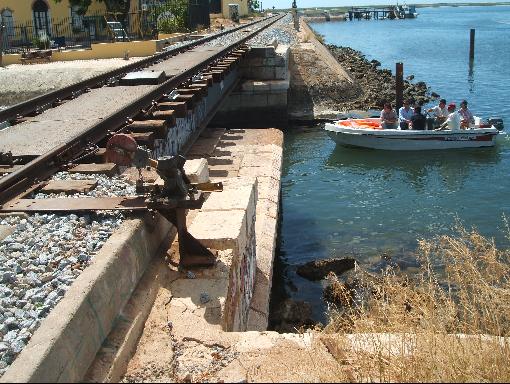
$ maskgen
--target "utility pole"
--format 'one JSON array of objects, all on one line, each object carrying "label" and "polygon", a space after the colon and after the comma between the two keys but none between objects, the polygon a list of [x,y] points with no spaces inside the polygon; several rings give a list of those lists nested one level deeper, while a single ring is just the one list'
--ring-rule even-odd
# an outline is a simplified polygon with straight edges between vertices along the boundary
[{"label": "utility pole", "polygon": [[0,16],[0,68],[3,64],[3,53],[4,37],[4,33],[5,27],[3,19],[1,15]]},{"label": "utility pole", "polygon": [[297,11],[297,7],[296,0],[293,0],[292,5],[292,13],[294,21],[294,26],[297,31],[299,31],[299,20]]}]

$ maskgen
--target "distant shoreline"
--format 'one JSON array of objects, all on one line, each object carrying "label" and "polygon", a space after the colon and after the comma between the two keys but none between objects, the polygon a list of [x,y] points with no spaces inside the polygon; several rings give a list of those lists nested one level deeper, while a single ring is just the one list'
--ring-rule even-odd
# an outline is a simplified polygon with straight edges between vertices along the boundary
[{"label": "distant shoreline", "polygon": [[[417,3],[413,4],[418,8],[439,7],[450,7],[473,6],[510,6],[510,0],[505,2],[491,2],[469,3],[465,3],[461,2],[457,3],[447,3],[441,2],[437,3],[423,4]],[[296,8],[300,11],[313,10],[333,10],[336,12],[345,12],[352,8],[352,7],[357,5],[351,5],[353,6],[330,7],[299,8]],[[383,8],[394,4],[388,4],[386,5],[372,5],[358,6],[365,8]],[[290,11],[292,8],[283,8],[281,9],[274,9],[274,11]],[[271,11],[271,9],[267,9],[267,11]],[[412,2],[409,3],[412,4]]]}]

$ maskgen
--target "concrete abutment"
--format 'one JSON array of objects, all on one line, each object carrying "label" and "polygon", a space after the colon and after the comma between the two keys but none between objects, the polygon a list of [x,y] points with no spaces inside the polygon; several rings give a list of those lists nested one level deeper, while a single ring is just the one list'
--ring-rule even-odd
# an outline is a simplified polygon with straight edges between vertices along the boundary
[{"label": "concrete abutment", "polygon": [[[166,137],[154,140],[153,157],[177,154],[203,129],[203,121],[215,110],[224,94],[234,88],[227,101],[216,115],[212,125],[220,125],[223,117],[228,129],[206,129],[188,153],[188,166],[195,169],[191,174],[197,181],[223,181],[225,190],[220,193],[211,193],[201,210],[190,213],[188,227],[190,232],[206,246],[218,252],[218,262],[214,268],[189,273],[174,270],[158,256],[171,253],[169,246],[176,236],[173,226],[161,217],[142,217],[124,222],[108,241],[35,333],[25,349],[2,377],[1,382],[36,381],[115,381],[130,371],[140,349],[139,343],[152,338],[144,333],[148,324],[156,324],[154,312],[162,302],[163,291],[169,294],[166,317],[176,332],[175,338],[187,343],[186,337],[213,344],[226,333],[267,330],[269,303],[272,281],[272,265],[275,255],[283,145],[283,133],[276,129],[238,129],[255,125],[266,126],[285,126],[287,122],[289,46],[254,48],[244,66],[232,70],[222,81],[209,87],[208,96],[197,103],[184,117],[176,119],[176,126],[168,130]],[[234,89],[239,73],[244,77],[241,83]],[[179,377],[174,370],[172,378]]]}]

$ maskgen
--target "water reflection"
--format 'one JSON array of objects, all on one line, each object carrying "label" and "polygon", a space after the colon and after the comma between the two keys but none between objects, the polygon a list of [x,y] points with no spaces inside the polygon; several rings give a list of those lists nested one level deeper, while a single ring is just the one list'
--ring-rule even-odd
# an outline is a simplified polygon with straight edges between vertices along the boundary
[{"label": "water reflection", "polygon": [[475,91],[475,86],[474,88],[475,83],[474,70],[474,60],[470,59],[469,62],[468,81],[469,87],[469,91],[470,93],[474,93]]},{"label": "water reflection", "polygon": [[423,192],[427,187],[428,182],[438,179],[448,191],[454,192],[461,189],[472,173],[478,170],[486,170],[487,166],[498,164],[501,160],[501,155],[499,147],[478,149],[467,149],[451,150],[399,152],[373,150],[358,148],[350,148],[337,145],[326,162],[326,166],[342,168],[348,171],[357,173],[362,172],[382,172],[384,178],[389,179],[395,176],[396,172],[404,176],[405,180],[418,192]]}]

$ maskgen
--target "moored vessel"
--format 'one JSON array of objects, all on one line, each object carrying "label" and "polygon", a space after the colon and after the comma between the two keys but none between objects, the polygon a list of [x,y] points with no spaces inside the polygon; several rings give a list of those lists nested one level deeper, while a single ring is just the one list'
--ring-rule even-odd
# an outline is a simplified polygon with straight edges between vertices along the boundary
[{"label": "moored vessel", "polygon": [[370,118],[366,119],[348,119],[325,124],[325,129],[330,137],[338,144],[349,146],[375,149],[404,151],[449,149],[470,148],[491,147],[495,145],[495,139],[499,132],[494,126],[475,126],[471,128],[458,130],[414,130],[382,129],[379,118]]}]

